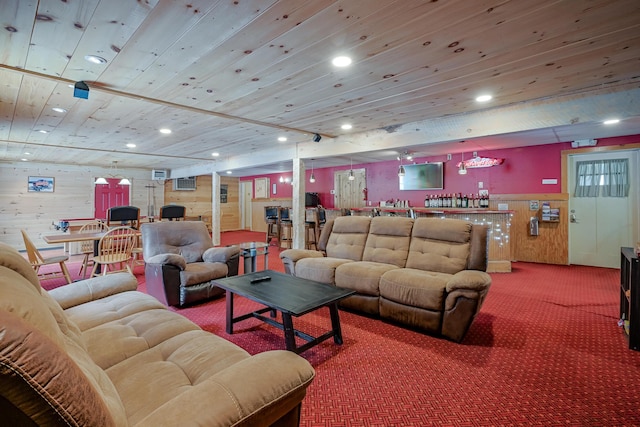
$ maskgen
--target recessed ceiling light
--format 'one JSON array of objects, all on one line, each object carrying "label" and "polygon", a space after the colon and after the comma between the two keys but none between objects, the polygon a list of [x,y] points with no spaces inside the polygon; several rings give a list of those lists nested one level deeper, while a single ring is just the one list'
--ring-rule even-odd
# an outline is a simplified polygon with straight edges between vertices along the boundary
[{"label": "recessed ceiling light", "polygon": [[166,128],[163,128],[159,129],[159,132],[165,134],[170,134],[172,133],[171,129]]},{"label": "recessed ceiling light", "polygon": [[610,125],[619,123],[621,121],[618,119],[609,119],[602,122],[606,125]]},{"label": "recessed ceiling light", "polygon": [[352,125],[350,124],[343,124],[341,127],[341,129],[346,130],[348,130],[352,129]]},{"label": "recessed ceiling light", "polygon": [[23,158],[20,160],[25,162],[29,160],[25,158],[24,158]]},{"label": "recessed ceiling light", "polygon": [[226,171],[227,174],[232,174],[232,171],[228,170],[230,171]]},{"label": "recessed ceiling light", "polygon": [[59,107],[53,107],[52,110],[59,113],[66,113],[67,111],[66,109]]},{"label": "recessed ceiling light", "polygon": [[214,152],[210,154],[214,157],[218,157],[220,154],[218,152]]},{"label": "recessed ceiling light", "polygon": [[487,94],[483,95],[481,95],[477,97],[476,96],[476,101],[479,102],[487,102],[491,100],[492,98],[492,96]]},{"label": "recessed ceiling light", "polygon": [[46,130],[41,129],[41,130],[36,131],[43,134],[47,134],[49,132]]},{"label": "recessed ceiling light", "polygon": [[127,142],[126,147],[131,148],[135,148],[136,146],[136,144],[132,143],[128,143]]},{"label": "recessed ceiling light", "polygon": [[339,57],[335,57],[332,61],[332,64],[337,67],[344,67],[349,66],[352,62],[351,58],[350,58],[346,56],[337,56]]},{"label": "recessed ceiling light", "polygon": [[84,58],[87,61],[96,64],[103,64],[107,63],[107,60],[105,58],[95,55],[85,55]]},{"label": "recessed ceiling light", "polygon": [[278,141],[281,142],[286,142],[287,140],[287,138],[283,136],[279,137],[278,136]]},{"label": "recessed ceiling light", "polygon": [[29,152],[24,152],[24,155],[31,155],[31,153]]}]

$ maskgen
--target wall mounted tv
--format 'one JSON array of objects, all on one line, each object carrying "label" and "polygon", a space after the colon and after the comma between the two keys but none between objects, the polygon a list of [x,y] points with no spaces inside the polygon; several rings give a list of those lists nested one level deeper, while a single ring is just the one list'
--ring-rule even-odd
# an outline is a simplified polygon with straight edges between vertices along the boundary
[{"label": "wall mounted tv", "polygon": [[443,162],[433,162],[435,163],[415,164],[403,165],[405,172],[404,177],[399,177],[399,190],[440,190],[444,188],[444,166]]}]

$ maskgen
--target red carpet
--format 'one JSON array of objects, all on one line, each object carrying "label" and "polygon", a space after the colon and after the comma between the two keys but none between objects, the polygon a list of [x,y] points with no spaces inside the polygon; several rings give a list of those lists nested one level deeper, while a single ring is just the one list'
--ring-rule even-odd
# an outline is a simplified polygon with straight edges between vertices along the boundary
[{"label": "red carpet", "polygon": [[[309,389],[303,407],[301,424],[305,426],[513,426],[587,426],[640,425],[640,352],[630,351],[618,325],[619,271],[615,269],[521,263],[515,263],[513,273],[492,274],[493,284],[485,304],[461,345],[352,313],[340,311],[345,343],[339,347],[330,340],[302,354],[316,369],[317,377]],[[224,333],[225,304],[224,298],[178,311],[205,329],[236,343],[251,353],[284,348],[283,332],[253,319],[238,324],[233,335]],[[314,333],[329,327],[328,309],[294,319],[297,328]],[[262,233],[223,233],[223,244],[262,239]],[[273,246],[268,260],[272,269],[282,271],[277,249]],[[238,297],[236,306],[239,313],[256,305]],[[136,272],[144,292],[143,267],[137,267]]]}]

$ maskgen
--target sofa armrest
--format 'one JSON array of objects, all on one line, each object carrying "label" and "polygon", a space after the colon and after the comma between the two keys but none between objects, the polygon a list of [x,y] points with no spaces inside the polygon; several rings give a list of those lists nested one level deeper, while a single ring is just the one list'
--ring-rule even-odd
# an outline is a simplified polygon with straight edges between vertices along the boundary
[{"label": "sofa armrest", "polygon": [[289,259],[295,263],[299,260],[304,258],[315,257],[322,257],[324,256],[322,252],[314,250],[300,249],[288,249],[281,252],[279,257],[284,260],[285,258]]},{"label": "sofa armrest", "polygon": [[166,254],[161,254],[155,255],[145,259],[145,263],[149,264],[168,265],[172,265],[176,267],[182,271],[186,269],[186,261],[184,257],[178,254],[164,253]]},{"label": "sofa armrest", "polygon": [[228,247],[216,247],[207,249],[203,254],[202,257],[204,261],[212,263],[217,262],[226,263],[235,257],[239,257],[241,250],[238,246],[230,246]]},{"label": "sofa armrest", "polygon": [[453,276],[447,283],[446,288],[447,294],[457,290],[468,290],[482,292],[487,291],[491,284],[491,276],[483,271],[473,270],[463,270],[453,275]]},{"label": "sofa armrest", "polygon": [[288,249],[280,253],[280,257],[282,260],[285,271],[285,273],[295,276],[295,266],[297,262],[301,259],[313,257],[324,257],[323,253],[319,251],[302,249]]},{"label": "sofa armrest", "polygon": [[299,405],[306,394],[306,390],[315,376],[314,370],[307,361],[294,353],[282,350],[274,350],[255,355],[232,365],[175,397],[154,411],[144,419],[135,424],[140,427],[167,425],[182,425],[187,419],[190,425],[230,425],[239,426],[262,425],[272,425]]},{"label": "sofa armrest", "polygon": [[133,291],[137,289],[138,284],[135,276],[129,273],[124,272],[122,273],[116,273],[92,278],[71,283],[48,291],[51,296],[65,309],[122,292]]}]

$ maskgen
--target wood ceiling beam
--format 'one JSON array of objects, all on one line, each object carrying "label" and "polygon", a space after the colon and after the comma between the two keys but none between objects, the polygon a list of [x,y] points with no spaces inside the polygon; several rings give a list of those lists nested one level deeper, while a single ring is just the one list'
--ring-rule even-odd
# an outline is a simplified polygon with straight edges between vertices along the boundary
[{"label": "wood ceiling beam", "polygon": [[[227,114],[186,105],[171,102],[159,99],[108,88],[99,85],[99,83],[89,81],[85,81],[89,86],[90,90],[95,90],[115,96],[128,98],[141,101],[144,101],[163,106],[216,117],[227,120],[251,124],[256,126],[273,128],[280,130],[309,135],[317,133],[323,137],[330,138],[335,138],[335,135],[328,134],[280,125]],[[23,69],[3,64],[0,64],[0,69],[44,79],[50,80],[59,83],[70,84],[74,85],[76,81],[58,76],[54,76],[30,70]],[[92,86],[91,83],[96,83],[96,86]]]}]

